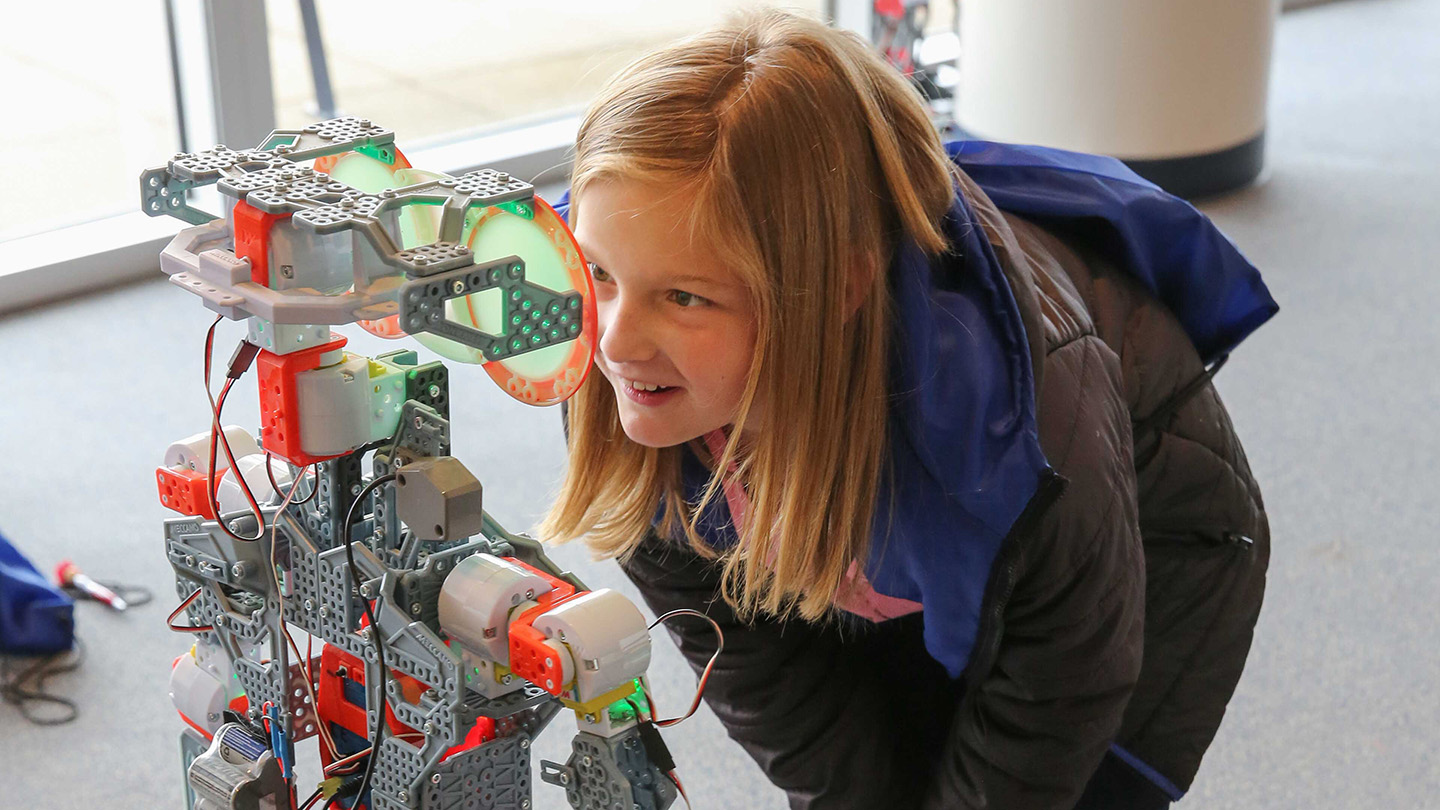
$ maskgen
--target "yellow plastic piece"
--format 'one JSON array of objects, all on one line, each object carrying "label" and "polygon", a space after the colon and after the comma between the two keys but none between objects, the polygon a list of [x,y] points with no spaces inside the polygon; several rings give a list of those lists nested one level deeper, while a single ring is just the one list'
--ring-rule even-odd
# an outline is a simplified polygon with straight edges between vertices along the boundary
[{"label": "yellow plastic piece", "polygon": [[612,704],[629,696],[635,691],[633,682],[627,682],[619,687],[589,701],[581,703],[563,698],[559,699],[563,705],[574,710],[579,717],[588,714],[597,714],[606,709]]}]

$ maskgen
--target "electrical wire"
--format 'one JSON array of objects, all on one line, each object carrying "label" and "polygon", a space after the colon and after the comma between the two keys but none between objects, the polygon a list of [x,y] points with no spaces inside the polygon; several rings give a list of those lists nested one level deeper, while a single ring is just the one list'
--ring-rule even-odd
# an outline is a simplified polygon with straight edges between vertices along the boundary
[{"label": "electrical wire", "polygon": [[682,608],[666,612],[649,625],[649,629],[653,629],[657,626],[677,616],[692,616],[701,618],[708,622],[714,630],[717,637],[717,646],[698,680],[696,693],[686,713],[679,717],[662,720],[656,719],[658,710],[647,688],[642,684],[642,690],[650,706],[652,720],[657,727],[663,728],[677,725],[690,717],[697,711],[713,668],[724,648],[724,636],[720,625],[711,617],[697,610],[686,608]]},{"label": "electrical wire", "polygon": [[687,810],[693,810],[687,794],[675,770],[666,772],[666,776],[674,783],[680,795],[685,803]]},{"label": "electrical wire", "polygon": [[195,626],[178,626],[174,624],[175,619],[201,594],[201,588],[197,588],[172,611],[167,619],[167,625],[169,629],[176,632],[197,633],[214,630],[213,625]]},{"label": "electrical wire", "polygon": [[[9,656],[0,655],[0,700],[16,706],[25,719],[36,725],[49,726],[68,723],[78,718],[78,706],[73,700],[46,691],[45,683],[50,677],[77,669],[86,657],[82,641],[77,636],[72,649],[43,657],[22,669],[16,674],[12,674],[12,664]],[[33,712],[32,705],[37,703],[48,704],[63,707],[65,713],[46,717]],[[33,686],[27,688],[27,683],[33,680]],[[65,656],[72,656],[71,660],[65,661]]]},{"label": "electrical wire", "polygon": [[[237,541],[254,542],[263,537],[264,529],[263,514],[253,493],[236,466],[233,451],[221,426],[221,415],[225,401],[233,384],[243,373],[253,359],[254,354],[250,353],[247,360],[244,352],[238,352],[227,372],[227,379],[218,398],[212,392],[210,381],[212,370],[213,346],[215,331],[223,316],[217,316],[207,331],[204,346],[204,386],[211,408],[212,416],[208,472],[207,497],[218,524],[225,533]],[[233,531],[220,513],[215,493],[219,483],[216,474],[217,452],[217,439],[223,447],[232,473],[246,498],[257,520],[257,534],[253,537],[245,537]],[[237,361],[243,362],[244,367],[236,369]]]},{"label": "electrical wire", "polygon": [[[270,570],[279,603],[281,631],[301,666],[302,679],[311,702],[312,713],[318,711],[318,704],[313,681],[312,658],[308,655],[301,657],[299,648],[288,628],[284,618],[285,604],[285,592],[280,580],[276,557],[280,519],[290,504],[299,484],[298,479],[286,495],[279,508],[270,529]],[[326,724],[316,716],[317,732],[332,758],[338,756],[338,751]],[[266,465],[268,472],[269,458],[267,454]]]},{"label": "electrical wire", "polygon": [[[314,473],[311,491],[301,500],[295,501],[290,505],[303,505],[313,500],[318,492],[318,464],[313,464],[306,467],[297,468],[287,460],[286,464],[291,468],[293,477],[291,488],[292,492],[299,487],[307,471]],[[265,467],[268,480],[274,492],[278,494],[282,489],[274,477],[271,467],[272,461],[272,455],[266,451],[266,463]],[[287,502],[291,499],[288,492],[286,498]]]},{"label": "electrical wire", "polygon": [[299,805],[299,810],[309,810],[322,795],[323,791],[323,788],[317,788],[304,802]]},{"label": "electrical wire", "polygon": [[[361,595],[361,601],[370,629],[370,637],[376,651],[379,677],[378,688],[379,704],[376,708],[375,730],[372,735],[372,750],[378,752],[388,710],[388,702],[385,696],[387,671],[381,634],[370,600]],[[359,508],[369,494],[397,477],[397,473],[392,472],[374,478],[358,492],[348,509],[340,528],[340,536],[344,542],[349,575],[353,586],[359,589],[359,578],[353,550],[355,539],[349,535]],[[369,758],[360,788],[354,795],[363,796],[370,785],[379,756],[375,755]]]},{"label": "electrical wire", "polygon": [[[228,378],[214,404],[210,438],[207,494],[212,511],[216,516],[217,522],[224,532],[237,541],[254,542],[262,538],[265,530],[263,513],[248,484],[240,473],[231,446],[221,424],[221,415],[226,399],[235,381]],[[217,445],[223,447],[231,472],[245,497],[258,523],[256,536],[250,537],[243,536],[232,530],[221,514],[217,498],[218,478],[216,474],[217,454]]]}]

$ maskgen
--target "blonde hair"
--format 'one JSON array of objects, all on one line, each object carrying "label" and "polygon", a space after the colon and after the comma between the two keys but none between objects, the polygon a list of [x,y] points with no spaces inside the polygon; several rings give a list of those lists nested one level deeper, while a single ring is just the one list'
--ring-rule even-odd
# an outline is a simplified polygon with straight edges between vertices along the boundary
[{"label": "blonde hair", "polygon": [[[584,215],[585,188],[594,182],[624,180],[669,185],[689,204],[690,234],[737,273],[749,290],[757,332],[754,354],[734,424],[747,426],[747,444],[732,430],[720,459],[709,459],[713,473],[699,503],[686,503],[680,474],[683,446],[650,449],[627,439],[618,421],[614,394],[600,373],[592,373],[569,405],[569,462],[561,493],[539,528],[545,539],[563,541],[582,535],[597,554],[624,558],[638,546],[661,510],[660,530],[723,562],[723,597],[744,616],[760,611],[816,619],[828,615],[852,561],[866,561],[887,449],[887,368],[891,314],[885,269],[898,243],[907,238],[932,255],[946,248],[940,224],[954,194],[950,163],[915,89],[857,37],[789,12],[754,12],[643,57],[616,76],[587,111],[577,137],[571,225]],[[718,554],[699,537],[695,521],[723,484],[733,463],[751,503],[736,545]]]}]

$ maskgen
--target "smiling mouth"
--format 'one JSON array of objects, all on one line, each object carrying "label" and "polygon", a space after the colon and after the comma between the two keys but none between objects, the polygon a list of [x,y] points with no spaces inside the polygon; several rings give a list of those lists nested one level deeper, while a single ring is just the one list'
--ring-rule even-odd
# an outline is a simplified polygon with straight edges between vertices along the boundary
[{"label": "smiling mouth", "polygon": [[666,386],[621,378],[619,387],[629,399],[640,404],[657,404],[669,398],[670,395],[680,390],[679,386]]}]

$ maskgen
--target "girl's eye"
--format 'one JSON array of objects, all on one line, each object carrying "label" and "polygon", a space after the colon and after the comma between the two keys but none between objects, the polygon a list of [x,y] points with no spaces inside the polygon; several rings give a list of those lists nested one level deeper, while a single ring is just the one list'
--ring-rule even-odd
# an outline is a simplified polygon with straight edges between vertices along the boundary
[{"label": "girl's eye", "polygon": [[701,306],[709,303],[708,299],[680,290],[672,290],[669,297],[679,306],[688,308],[691,307]]},{"label": "girl's eye", "polygon": [[609,281],[610,277],[607,272],[594,263],[588,263],[588,267],[593,279],[596,281],[603,282]]}]

